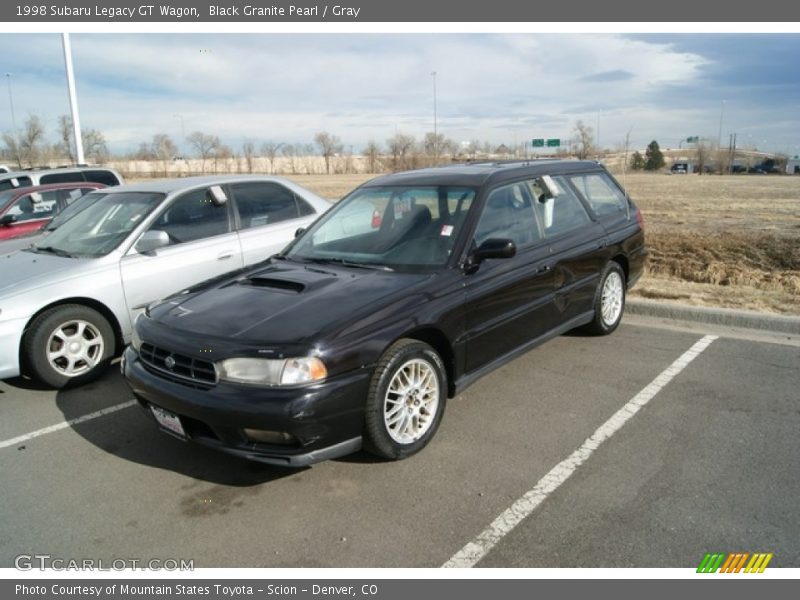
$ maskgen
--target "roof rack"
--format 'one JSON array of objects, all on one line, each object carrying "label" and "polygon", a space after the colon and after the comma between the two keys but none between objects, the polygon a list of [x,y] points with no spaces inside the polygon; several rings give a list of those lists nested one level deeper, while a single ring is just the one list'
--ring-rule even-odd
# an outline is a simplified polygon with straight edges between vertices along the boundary
[{"label": "roof rack", "polygon": [[460,164],[475,166],[494,166],[498,167],[511,166],[527,166],[535,163],[564,161],[569,159],[547,157],[547,158],[510,159],[504,160],[483,160],[469,161]]}]

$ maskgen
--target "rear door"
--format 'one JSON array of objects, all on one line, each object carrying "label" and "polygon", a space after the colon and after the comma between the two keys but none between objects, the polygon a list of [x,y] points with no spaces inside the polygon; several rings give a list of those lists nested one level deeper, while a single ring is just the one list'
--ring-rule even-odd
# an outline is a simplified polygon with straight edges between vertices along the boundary
[{"label": "rear door", "polygon": [[165,231],[168,235],[171,244],[146,254],[139,254],[133,246],[121,262],[121,274],[127,303],[132,315],[152,301],[162,298],[199,282],[239,268],[243,265],[242,254],[237,235],[232,226],[230,202],[220,205],[213,200],[208,188],[201,188],[176,197],[148,229]]},{"label": "rear door", "polygon": [[275,182],[252,181],[233,184],[228,186],[236,211],[239,239],[242,250],[243,264],[248,265],[262,261],[281,250],[294,238],[296,230],[311,223],[317,216],[311,205],[287,188]]}]

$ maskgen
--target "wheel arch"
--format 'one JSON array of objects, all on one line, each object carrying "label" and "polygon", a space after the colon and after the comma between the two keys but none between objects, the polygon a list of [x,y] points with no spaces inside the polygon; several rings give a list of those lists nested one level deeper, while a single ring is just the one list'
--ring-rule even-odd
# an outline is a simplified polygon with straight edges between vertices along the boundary
[{"label": "wheel arch", "polygon": [[440,329],[433,327],[424,327],[408,332],[400,338],[412,339],[420,341],[429,345],[437,352],[445,366],[447,378],[447,388],[448,398],[452,398],[455,394],[455,365],[453,349],[449,339]]},{"label": "wheel arch", "polygon": [[[103,303],[95,299],[84,297],[70,297],[58,300],[42,307],[33,314],[28,320],[24,327],[21,340],[24,340],[34,320],[47,311],[60,306],[73,305],[81,305],[95,310],[101,314],[108,322],[114,332],[115,340],[114,356],[118,355],[124,346],[121,326],[115,314]],[[21,343],[18,350],[19,354],[20,365],[25,365],[25,354],[23,351],[24,344]]]},{"label": "wheel arch", "polygon": [[625,277],[625,281],[626,287],[629,280],[629,262],[627,257],[623,254],[616,254],[611,260],[619,265],[623,271]]}]

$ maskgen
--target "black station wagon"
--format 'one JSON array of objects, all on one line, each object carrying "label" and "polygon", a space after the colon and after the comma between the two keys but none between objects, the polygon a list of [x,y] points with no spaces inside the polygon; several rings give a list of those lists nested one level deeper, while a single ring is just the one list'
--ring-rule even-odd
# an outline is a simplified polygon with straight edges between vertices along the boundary
[{"label": "black station wagon", "polygon": [[379,177],[354,190],[277,255],[257,265],[201,284],[149,308],[137,321],[131,347],[124,354],[122,369],[138,401],[166,432],[246,458],[297,467],[364,449],[386,459],[402,459],[420,450],[435,436],[448,400],[478,378],[546,340],[579,327],[592,334],[611,334],[621,321],[627,290],[641,275],[646,254],[641,214],[620,186],[600,163],[543,160],[530,162],[484,163],[418,170]]}]

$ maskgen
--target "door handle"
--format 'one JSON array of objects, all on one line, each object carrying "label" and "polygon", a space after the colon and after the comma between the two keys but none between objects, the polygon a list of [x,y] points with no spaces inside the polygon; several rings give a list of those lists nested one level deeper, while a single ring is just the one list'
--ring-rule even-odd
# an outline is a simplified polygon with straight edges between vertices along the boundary
[{"label": "door handle", "polygon": [[233,254],[232,252],[224,252],[220,254],[219,254],[217,258],[217,260],[226,260],[232,258]]},{"label": "door handle", "polygon": [[552,265],[546,264],[537,269],[537,273],[546,273],[552,270]]}]

